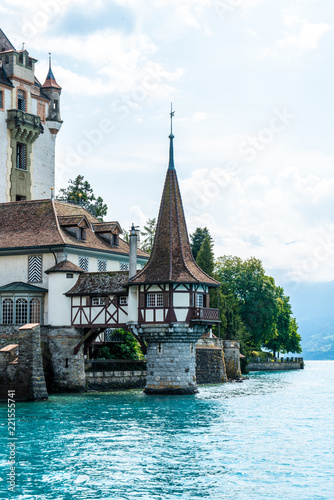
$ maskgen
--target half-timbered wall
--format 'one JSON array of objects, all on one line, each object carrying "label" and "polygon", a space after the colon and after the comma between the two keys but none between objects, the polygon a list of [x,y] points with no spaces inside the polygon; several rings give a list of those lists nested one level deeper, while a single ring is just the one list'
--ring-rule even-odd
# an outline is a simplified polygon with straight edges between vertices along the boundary
[{"label": "half-timbered wall", "polygon": [[96,305],[96,302],[93,297],[85,296],[81,296],[79,297],[72,297],[72,325],[79,327],[90,327],[94,326],[99,327],[110,327],[112,328],[125,327],[128,320],[128,305],[121,305],[119,296],[114,296],[100,297],[100,304]]}]

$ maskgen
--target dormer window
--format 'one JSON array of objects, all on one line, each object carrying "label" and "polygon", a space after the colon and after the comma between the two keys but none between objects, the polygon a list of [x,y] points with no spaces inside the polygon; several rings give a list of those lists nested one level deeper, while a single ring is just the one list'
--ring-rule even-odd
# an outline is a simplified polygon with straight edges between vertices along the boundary
[{"label": "dormer window", "polygon": [[19,63],[23,64],[24,60],[24,56],[23,52],[20,52],[19,55]]},{"label": "dormer window", "polygon": [[86,241],[86,231],[89,226],[89,224],[85,216],[81,215],[76,216],[59,216],[58,219],[60,226],[68,232],[72,236],[81,241]]},{"label": "dormer window", "polygon": [[113,246],[119,246],[119,235],[123,232],[118,222],[102,222],[100,223],[94,223],[93,226],[95,233],[101,238],[109,244]]},{"label": "dormer window", "polygon": [[26,111],[26,94],[24,91],[20,90],[19,90],[17,94],[17,109],[22,111]]}]

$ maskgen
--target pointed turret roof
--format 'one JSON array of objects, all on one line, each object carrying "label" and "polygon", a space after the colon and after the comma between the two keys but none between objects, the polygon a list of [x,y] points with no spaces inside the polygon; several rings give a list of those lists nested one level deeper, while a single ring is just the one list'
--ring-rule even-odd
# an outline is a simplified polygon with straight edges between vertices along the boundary
[{"label": "pointed turret roof", "polygon": [[61,88],[57,83],[52,70],[51,63],[51,54],[49,54],[49,70],[45,81],[43,85],[42,84],[42,89],[48,89],[52,88],[56,89],[61,90]]},{"label": "pointed turret roof", "polygon": [[[193,257],[190,245],[186,223],[177,176],[174,164],[173,141],[174,137],[171,128],[169,162],[160,207],[154,243],[150,259],[145,267],[134,277],[130,280],[130,284],[151,283],[199,283],[206,284],[210,286],[219,286],[219,282],[213,279],[201,270],[196,263]],[[171,112],[171,119],[175,113]]]}]

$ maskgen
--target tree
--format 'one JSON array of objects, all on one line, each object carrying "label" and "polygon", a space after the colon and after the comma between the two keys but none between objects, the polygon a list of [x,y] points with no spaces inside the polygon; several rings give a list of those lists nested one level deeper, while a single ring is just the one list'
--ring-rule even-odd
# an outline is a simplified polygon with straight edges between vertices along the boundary
[{"label": "tree", "polygon": [[141,235],[145,237],[141,246],[141,249],[149,253],[151,253],[153,246],[156,230],[156,224],[157,226],[156,218],[152,218],[154,219],[149,219],[144,226],[144,231],[141,232]]},{"label": "tree", "polygon": [[[285,352],[300,352],[300,337],[297,332],[297,325],[295,320],[292,316],[292,311],[289,298],[284,295],[284,291],[281,287],[277,287],[273,278],[266,275],[261,261],[252,257],[244,261],[238,257],[224,256],[216,260],[215,278],[222,283],[221,287],[225,296],[231,293],[239,305],[239,313],[242,323],[246,329],[247,333],[246,343],[249,348],[258,349],[265,347],[273,350],[274,354],[278,351]],[[230,322],[232,334],[236,333],[231,314],[231,302],[225,302],[226,318],[230,317]]]},{"label": "tree", "polygon": [[214,271],[214,256],[212,248],[212,244],[210,241],[210,237],[206,236],[197,255],[196,262],[203,271],[210,276],[212,276]]},{"label": "tree", "polygon": [[205,227],[203,228],[196,228],[195,232],[194,233],[190,235],[191,248],[193,255],[194,259],[196,260],[201,247],[206,237],[208,237],[210,242],[211,248],[213,245],[213,241],[208,229]]},{"label": "tree", "polygon": [[79,175],[73,180],[69,180],[67,189],[62,188],[56,198],[61,201],[64,201],[77,204],[82,206],[86,209],[96,217],[102,221],[104,217],[107,213],[108,208],[101,197],[96,198],[89,182],[84,180],[84,176]]}]

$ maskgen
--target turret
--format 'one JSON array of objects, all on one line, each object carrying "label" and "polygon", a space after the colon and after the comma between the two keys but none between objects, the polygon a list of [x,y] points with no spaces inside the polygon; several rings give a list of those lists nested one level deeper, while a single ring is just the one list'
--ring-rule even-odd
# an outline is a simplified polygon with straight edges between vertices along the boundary
[{"label": "turret", "polygon": [[[171,125],[169,152],[169,162],[160,207],[154,243],[150,259],[145,267],[129,280],[130,293],[135,287],[138,291],[139,297],[137,324],[137,331],[147,343],[147,378],[145,392],[149,394],[159,393],[164,394],[189,394],[197,392],[195,372],[195,343],[213,324],[218,322],[218,310],[209,308],[209,287],[219,287],[219,283],[199,268],[194,259],[191,250],[181,196],[174,164],[173,134]],[[171,119],[175,113],[171,110]]]},{"label": "turret", "polygon": [[45,81],[41,88],[50,100],[49,108],[47,117],[46,122],[51,133],[57,134],[60,129],[63,122],[62,122],[60,114],[60,97],[62,88],[58,84],[54,76],[51,65],[51,53],[49,56],[49,70]]}]

